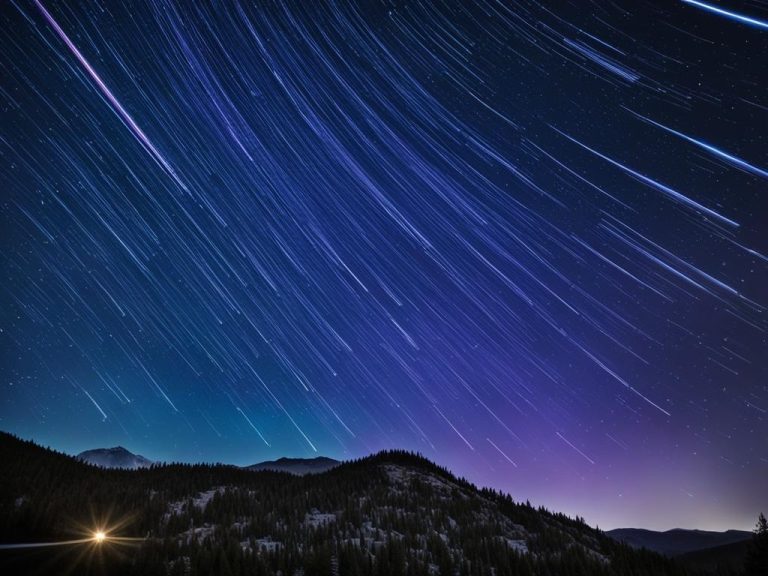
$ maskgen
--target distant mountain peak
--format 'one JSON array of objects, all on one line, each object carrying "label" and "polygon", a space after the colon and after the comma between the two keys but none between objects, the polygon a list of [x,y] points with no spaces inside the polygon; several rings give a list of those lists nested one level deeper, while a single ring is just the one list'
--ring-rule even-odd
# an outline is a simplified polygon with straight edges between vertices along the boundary
[{"label": "distant mountain peak", "polygon": [[85,451],[77,455],[77,459],[92,465],[107,468],[134,469],[145,468],[152,466],[153,462],[143,456],[135,454],[120,445],[115,447],[94,449]]},{"label": "distant mountain peak", "polygon": [[287,472],[291,474],[302,476],[308,474],[317,474],[325,472],[341,464],[338,460],[322,456],[311,458],[296,458],[282,457],[275,460],[262,462],[244,467],[249,470],[256,471],[267,470],[281,472]]},{"label": "distant mountain peak", "polygon": [[87,451],[85,452],[95,452],[99,451],[104,453],[117,454],[133,454],[122,446],[116,446],[114,447],[100,449],[96,449]]}]

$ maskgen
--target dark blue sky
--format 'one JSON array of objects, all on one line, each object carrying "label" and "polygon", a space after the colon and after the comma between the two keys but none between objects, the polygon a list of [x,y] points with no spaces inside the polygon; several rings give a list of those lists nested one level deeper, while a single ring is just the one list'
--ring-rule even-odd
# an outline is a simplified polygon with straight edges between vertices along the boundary
[{"label": "dark blue sky", "polygon": [[419,3],[208,3],[15,1],[0,7],[1,188],[0,428],[68,452],[119,444],[155,460],[254,462],[283,455],[351,458],[389,447],[411,448],[475,481],[602,526],[747,528],[768,504],[767,342],[768,92],[768,6],[681,2]]}]

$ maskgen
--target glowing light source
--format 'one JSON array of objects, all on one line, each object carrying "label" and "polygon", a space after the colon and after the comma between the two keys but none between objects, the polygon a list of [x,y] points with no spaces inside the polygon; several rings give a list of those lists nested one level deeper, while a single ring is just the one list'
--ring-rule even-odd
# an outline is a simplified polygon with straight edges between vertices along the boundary
[{"label": "glowing light source", "polygon": [[107,537],[107,535],[102,531],[97,531],[94,533],[93,540],[97,543],[101,543],[105,541]]}]

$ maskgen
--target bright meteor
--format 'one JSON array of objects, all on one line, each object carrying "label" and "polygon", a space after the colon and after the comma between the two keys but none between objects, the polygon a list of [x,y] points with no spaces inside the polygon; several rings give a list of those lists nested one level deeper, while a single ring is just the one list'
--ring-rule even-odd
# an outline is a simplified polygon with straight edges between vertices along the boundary
[{"label": "bright meteor", "polygon": [[154,145],[128,112],[123,106],[84,56],[75,45],[51,14],[39,0],[35,0],[36,5],[45,18],[83,67],[102,93],[111,104],[114,110],[154,159],[174,180],[185,192],[188,188],[180,179],[171,165]]},{"label": "bright meteor", "polygon": [[694,0],[682,0],[684,3],[691,4],[698,7],[734,20],[768,30],[768,22],[763,21],[719,8],[718,7]]}]

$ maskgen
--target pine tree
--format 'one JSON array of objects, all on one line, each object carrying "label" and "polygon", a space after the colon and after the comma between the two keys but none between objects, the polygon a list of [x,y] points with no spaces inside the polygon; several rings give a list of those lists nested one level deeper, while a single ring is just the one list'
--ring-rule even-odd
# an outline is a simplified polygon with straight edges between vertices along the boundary
[{"label": "pine tree", "polygon": [[768,521],[762,512],[760,513],[749,549],[745,564],[745,576],[768,576]]}]

